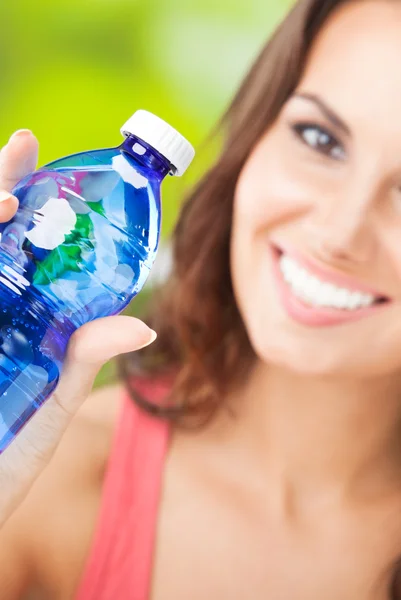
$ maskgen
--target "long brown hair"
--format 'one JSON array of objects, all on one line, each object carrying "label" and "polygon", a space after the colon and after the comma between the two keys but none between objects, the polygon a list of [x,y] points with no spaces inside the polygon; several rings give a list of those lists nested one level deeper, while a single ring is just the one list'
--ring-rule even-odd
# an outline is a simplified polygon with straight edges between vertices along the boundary
[{"label": "long brown hair", "polygon": [[[302,0],[296,4],[265,46],[244,80],[230,106],[214,131],[223,133],[224,143],[220,156],[185,201],[173,234],[173,270],[166,285],[154,295],[144,320],[159,333],[156,342],[140,352],[123,355],[118,359],[118,369],[134,400],[147,410],[162,417],[188,423],[188,417],[195,417],[198,422],[206,422],[223,406],[226,393],[246,376],[255,358],[237,308],[231,283],[229,264],[229,249],[234,191],[239,174],[251,150],[268,127],[272,124],[301,77],[311,43],[329,13],[345,0]],[[155,404],[148,400],[135,389],[134,382],[141,376],[161,379],[171,377],[171,392],[165,402]]]},{"label": "long brown hair", "polygon": [[[242,83],[230,106],[219,122],[214,133],[223,133],[223,148],[216,162],[203,177],[185,201],[173,234],[173,270],[168,281],[153,297],[144,320],[158,332],[157,342],[142,351],[119,356],[118,370],[135,402],[150,413],[182,425],[190,423],[195,416],[195,424],[207,423],[223,405],[227,392],[247,376],[255,358],[235,301],[230,275],[229,250],[234,193],[238,177],[252,149],[276,118],[301,78],[312,42],[332,11],[349,0],[299,0],[266,44]],[[138,392],[134,382],[141,378],[167,382],[170,392],[163,401],[155,403]],[[389,591],[390,600],[401,600],[401,557],[383,576],[390,579]]]}]

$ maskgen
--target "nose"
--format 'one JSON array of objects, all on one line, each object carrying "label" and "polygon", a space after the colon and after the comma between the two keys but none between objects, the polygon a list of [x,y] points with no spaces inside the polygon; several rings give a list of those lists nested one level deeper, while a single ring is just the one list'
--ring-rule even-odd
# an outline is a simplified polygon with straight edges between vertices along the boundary
[{"label": "nose", "polygon": [[309,248],[322,260],[326,262],[335,261],[346,261],[356,263],[368,263],[374,255],[376,247],[373,194],[371,190],[363,195],[359,190],[359,198],[355,195],[341,194],[341,199],[337,193],[321,200],[317,204],[315,209],[304,222]]}]

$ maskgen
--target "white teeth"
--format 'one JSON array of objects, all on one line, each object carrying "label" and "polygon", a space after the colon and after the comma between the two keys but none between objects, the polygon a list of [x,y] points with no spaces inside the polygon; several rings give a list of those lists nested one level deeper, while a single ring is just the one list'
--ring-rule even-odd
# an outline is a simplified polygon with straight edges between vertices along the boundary
[{"label": "white teeth", "polygon": [[293,293],[304,301],[314,306],[330,307],[348,310],[354,310],[371,305],[378,299],[375,296],[361,292],[355,292],[326,283],[311,275],[297,264],[293,259],[284,254],[280,258],[279,263],[280,269],[283,274],[285,280],[292,289]]}]

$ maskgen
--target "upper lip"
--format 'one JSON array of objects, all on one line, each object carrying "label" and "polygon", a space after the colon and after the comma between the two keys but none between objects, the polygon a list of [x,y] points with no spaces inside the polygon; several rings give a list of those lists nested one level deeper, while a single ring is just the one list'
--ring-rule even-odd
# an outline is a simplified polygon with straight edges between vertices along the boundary
[{"label": "upper lip", "polygon": [[333,284],[337,287],[342,287],[353,292],[361,292],[370,294],[380,299],[390,300],[389,297],[378,290],[345,274],[331,271],[317,263],[317,261],[311,257],[305,257],[302,253],[292,246],[286,243],[278,243],[274,242],[273,246],[277,250],[291,257],[310,274],[314,275],[322,281]]}]

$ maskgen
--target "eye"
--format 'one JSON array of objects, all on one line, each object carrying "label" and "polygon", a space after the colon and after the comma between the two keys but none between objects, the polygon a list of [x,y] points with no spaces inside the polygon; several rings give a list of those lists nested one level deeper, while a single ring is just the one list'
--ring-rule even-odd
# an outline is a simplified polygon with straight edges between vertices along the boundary
[{"label": "eye", "polygon": [[311,123],[300,123],[290,126],[296,135],[304,144],[317,151],[336,160],[342,160],[345,156],[345,152],[343,147],[341,144],[329,131],[322,127]]}]

